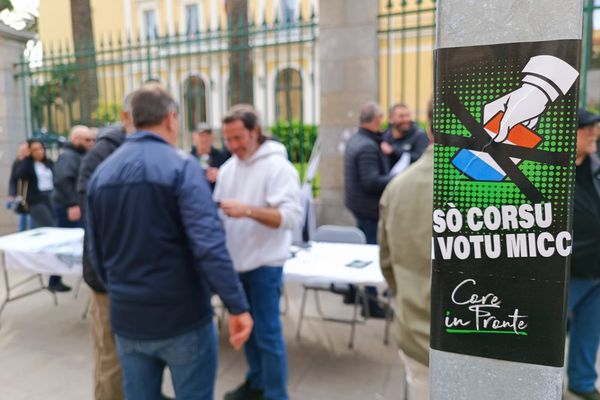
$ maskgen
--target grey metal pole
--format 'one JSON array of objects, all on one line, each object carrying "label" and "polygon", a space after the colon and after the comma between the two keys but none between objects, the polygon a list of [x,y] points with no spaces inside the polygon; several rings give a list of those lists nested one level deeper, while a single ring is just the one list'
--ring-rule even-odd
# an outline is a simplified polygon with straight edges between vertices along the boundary
[{"label": "grey metal pole", "polygon": [[[581,39],[583,5],[581,0],[444,0],[438,2],[437,49],[443,49],[496,44]],[[430,355],[430,384],[432,400],[460,399],[467,400],[505,399],[558,400],[562,398],[563,368],[559,367],[501,360],[454,353],[432,349]],[[543,258],[535,262],[544,263]]]}]

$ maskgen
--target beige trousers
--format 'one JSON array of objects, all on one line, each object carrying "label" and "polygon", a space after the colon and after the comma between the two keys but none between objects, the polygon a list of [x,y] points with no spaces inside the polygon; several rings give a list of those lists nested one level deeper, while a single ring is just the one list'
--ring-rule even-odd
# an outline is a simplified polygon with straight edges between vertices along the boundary
[{"label": "beige trousers", "polygon": [[91,331],[93,343],[95,363],[94,382],[94,395],[95,400],[123,400],[124,396],[121,367],[117,353],[114,335],[113,336],[109,318],[109,298],[107,294],[99,293],[92,291],[91,298],[90,313]]},{"label": "beige trousers", "polygon": [[407,395],[406,400],[429,400],[429,368],[426,366],[408,356],[401,350],[399,352],[401,360],[405,367],[407,391],[406,392]]}]

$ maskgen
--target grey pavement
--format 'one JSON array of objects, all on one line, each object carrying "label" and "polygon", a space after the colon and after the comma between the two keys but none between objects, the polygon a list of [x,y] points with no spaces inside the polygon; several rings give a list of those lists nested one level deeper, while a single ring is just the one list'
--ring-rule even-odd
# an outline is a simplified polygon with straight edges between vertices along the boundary
[{"label": "grey pavement", "polygon": [[[0,400],[78,400],[93,399],[93,363],[88,323],[82,316],[89,294],[89,290],[83,283],[77,300],[70,294],[59,294],[59,306],[54,306],[50,293],[43,292],[8,304],[0,318]],[[286,284],[290,304],[288,313],[282,317],[289,354],[289,387],[292,400],[387,400],[403,398],[403,369],[393,342],[388,346],[383,345],[384,325],[383,321],[371,320],[357,327],[357,336],[354,350],[348,350],[349,326],[314,320],[305,320],[301,342],[295,341],[295,331],[302,289],[296,284]],[[215,399],[221,400],[224,392],[238,385],[244,380],[245,364],[243,354],[230,349],[225,333],[220,333],[219,368]],[[321,297],[326,312],[337,317],[351,317],[352,307],[342,305],[340,296],[324,293]],[[166,394],[173,394],[168,374],[163,385]],[[315,315],[314,300],[310,297],[307,309],[309,314]],[[76,284],[76,279],[66,279],[67,284]],[[11,277],[19,278],[19,274],[12,273]],[[4,296],[4,289],[0,289],[0,296]]]},{"label": "grey pavement", "polygon": [[[0,400],[82,400],[93,399],[93,363],[88,321],[81,318],[90,294],[87,286],[83,283],[77,300],[72,293],[58,295],[59,305],[55,306],[49,293],[43,292],[9,303],[0,317]],[[289,311],[282,317],[289,355],[289,387],[292,400],[401,400],[404,393],[403,370],[393,341],[387,346],[383,345],[384,322],[370,319],[366,324],[358,326],[354,351],[348,348],[349,326],[309,319],[304,322],[301,342],[295,339],[299,307],[302,291],[298,284],[286,284],[289,301]],[[215,400],[221,400],[224,393],[244,381],[245,363],[242,352],[236,352],[228,345],[226,332],[220,332],[219,367]],[[321,298],[325,312],[329,315],[348,319],[352,314],[352,307],[341,305],[341,297],[323,292]],[[173,395],[173,390],[167,373],[163,386],[165,394]],[[306,314],[316,315],[314,300],[310,295]],[[12,272],[10,277],[19,280],[24,275]],[[68,284],[75,285],[76,279],[64,279]],[[0,290],[0,298],[5,294],[2,283]],[[564,400],[576,400],[567,394]]]}]

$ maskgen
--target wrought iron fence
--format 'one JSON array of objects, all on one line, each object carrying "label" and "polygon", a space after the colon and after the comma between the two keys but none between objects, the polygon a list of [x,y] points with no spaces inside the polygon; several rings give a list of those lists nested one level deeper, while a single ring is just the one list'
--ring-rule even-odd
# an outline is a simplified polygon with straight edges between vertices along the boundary
[{"label": "wrought iron fence", "polygon": [[[426,121],[426,104],[433,95],[433,50],[435,43],[436,11],[436,0],[380,0],[379,31],[379,38],[381,46],[380,63],[380,102],[387,107],[397,102],[406,103],[416,111],[417,120]],[[600,111],[600,0],[585,0],[584,15],[584,29],[582,53],[582,65],[580,105]]]},{"label": "wrought iron fence", "polygon": [[413,109],[418,120],[425,121],[426,117],[427,106],[433,94],[433,50],[435,42],[436,6],[436,0],[404,0],[400,1],[380,0],[379,27],[378,31],[380,44],[380,102],[386,108],[390,108],[394,103],[403,102]]},{"label": "wrought iron fence", "polygon": [[28,135],[33,136],[45,133],[65,135],[73,125],[81,123],[98,127],[118,122],[120,115],[121,103],[124,95],[150,80],[160,81],[180,101],[181,121],[180,145],[184,148],[191,146],[191,133],[200,122],[219,130],[221,118],[234,101],[245,100],[253,103],[261,113],[265,127],[287,146],[293,162],[299,165],[301,175],[317,135],[318,115],[317,45],[318,27],[314,11],[311,16],[283,22],[275,20],[273,24],[247,25],[240,21],[216,29],[169,36],[156,36],[133,40],[119,36],[104,37],[94,43],[80,43],[75,51],[70,43],[45,45],[42,60],[23,59],[15,67],[23,93]]}]

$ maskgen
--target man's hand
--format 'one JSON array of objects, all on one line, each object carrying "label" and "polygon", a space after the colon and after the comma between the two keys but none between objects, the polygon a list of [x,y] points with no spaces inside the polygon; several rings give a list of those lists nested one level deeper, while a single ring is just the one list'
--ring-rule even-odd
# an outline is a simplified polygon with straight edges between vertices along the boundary
[{"label": "man's hand", "polygon": [[214,167],[210,167],[206,169],[206,179],[211,183],[215,183],[217,179],[218,175],[219,169]]},{"label": "man's hand", "polygon": [[247,205],[240,202],[236,200],[223,200],[220,205],[220,206],[223,211],[228,217],[235,218],[241,218],[249,216],[250,207]]},{"label": "man's hand", "polygon": [[229,341],[231,345],[235,350],[239,350],[248,339],[250,337],[253,327],[253,320],[249,312],[245,312],[245,313],[237,315],[231,315],[229,318],[229,324],[230,336]]},{"label": "man's hand", "polygon": [[383,154],[387,156],[391,155],[393,152],[393,147],[388,143],[384,141],[382,141],[380,147]]},{"label": "man's hand", "polygon": [[72,222],[81,220],[81,211],[79,206],[72,206],[67,209],[67,216],[68,220]]}]

